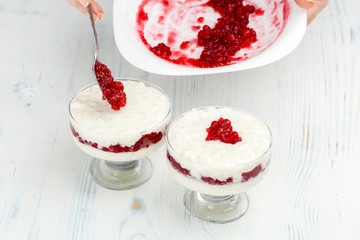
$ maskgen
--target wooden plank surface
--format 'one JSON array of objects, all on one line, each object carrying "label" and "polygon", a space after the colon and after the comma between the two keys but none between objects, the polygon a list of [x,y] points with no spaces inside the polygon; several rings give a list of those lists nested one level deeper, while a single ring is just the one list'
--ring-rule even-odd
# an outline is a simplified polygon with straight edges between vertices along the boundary
[{"label": "wooden plank surface", "polygon": [[193,217],[185,210],[182,201],[183,189],[166,171],[164,148],[150,156],[155,170],[152,178],[144,186],[128,191],[111,191],[96,185],[89,174],[89,158],[72,143],[70,136],[67,107],[72,95],[83,86],[94,81],[91,70],[93,43],[89,21],[63,1],[29,0],[4,1],[0,2],[0,202],[0,239],[229,239],[360,239],[360,174],[360,33],[359,2],[355,0],[332,0],[328,7],[308,29],[305,37],[296,50],[282,60],[264,67],[242,72],[191,77],[171,77],[149,74],[132,66],[121,57],[114,42],[112,24],[112,1],[100,1],[106,13],[105,18],[97,24],[101,49],[100,58],[112,69],[115,76],[146,79],[162,87],[173,100],[175,116],[194,107],[210,105],[226,105],[238,107],[251,112],[267,122],[272,130],[274,140],[271,169],[264,181],[249,192],[250,208],[246,215],[236,222],[221,225],[204,222]]}]

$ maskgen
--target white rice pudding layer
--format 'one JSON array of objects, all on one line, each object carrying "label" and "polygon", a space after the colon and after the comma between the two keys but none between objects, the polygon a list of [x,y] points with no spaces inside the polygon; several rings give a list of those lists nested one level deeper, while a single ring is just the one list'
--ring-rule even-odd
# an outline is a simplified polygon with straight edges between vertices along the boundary
[{"label": "white rice pudding layer", "polygon": [[[247,113],[227,107],[206,107],[208,108],[193,109],[183,115],[173,122],[168,133],[168,150],[170,155],[184,168],[190,170],[191,176],[186,176],[171,168],[174,175],[180,181],[188,188],[201,192],[215,195],[234,194],[245,190],[258,182],[263,172],[259,173],[258,177],[244,181],[242,174],[251,171],[261,163],[262,170],[267,167],[270,157],[271,134],[269,129],[265,123],[253,116]],[[236,131],[243,140],[235,144],[229,144],[218,141],[206,141],[207,133],[206,129],[209,128],[212,122],[217,120],[221,117],[230,120],[234,131]],[[229,177],[233,177],[233,182],[222,185],[212,185],[202,181],[200,177],[209,177],[222,181],[226,181]]]},{"label": "white rice pudding layer", "polygon": [[160,91],[141,82],[130,80],[122,81],[127,99],[126,106],[117,111],[113,110],[108,102],[102,99],[102,93],[98,85],[95,84],[85,89],[75,96],[70,105],[70,111],[72,116],[71,123],[75,130],[83,140],[91,141],[98,144],[98,149],[82,143],[73,136],[74,140],[81,149],[91,155],[98,158],[111,161],[121,161],[134,160],[137,158],[145,156],[158,148],[164,141],[164,139],[148,148],[143,148],[136,152],[129,152],[115,153],[102,151],[100,147],[108,147],[111,145],[116,145],[132,147],[143,135],[153,132],[165,132],[166,125],[170,123],[171,114],[169,114],[170,108],[170,104],[167,97]]}]

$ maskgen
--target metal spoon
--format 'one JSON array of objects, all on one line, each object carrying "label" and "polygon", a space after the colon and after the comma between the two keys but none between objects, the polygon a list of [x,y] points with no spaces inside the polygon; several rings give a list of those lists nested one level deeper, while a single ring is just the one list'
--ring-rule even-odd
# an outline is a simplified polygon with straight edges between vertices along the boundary
[{"label": "metal spoon", "polygon": [[91,4],[90,4],[87,6],[89,15],[90,16],[91,24],[93,30],[95,41],[95,50],[93,66],[93,70],[95,73],[95,62],[97,61],[99,50],[99,46],[97,34],[96,30],[95,23],[92,12]]}]

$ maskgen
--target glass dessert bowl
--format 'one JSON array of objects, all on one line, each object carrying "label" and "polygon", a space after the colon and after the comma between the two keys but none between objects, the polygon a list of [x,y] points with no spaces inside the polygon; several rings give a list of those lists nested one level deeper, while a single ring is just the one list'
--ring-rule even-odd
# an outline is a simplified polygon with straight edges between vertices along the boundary
[{"label": "glass dessert bowl", "polygon": [[200,218],[211,222],[224,223],[233,221],[244,215],[248,208],[248,198],[245,192],[262,180],[267,171],[270,160],[271,146],[271,132],[266,124],[252,115],[237,109],[228,107],[205,107],[203,108],[193,109],[181,115],[172,122],[168,130],[167,139],[167,163],[171,173],[180,184],[184,185],[187,189],[184,196],[184,204],[191,213]]},{"label": "glass dessert bowl", "polygon": [[140,80],[120,78],[122,79],[114,79],[123,83],[127,97],[127,101],[126,106],[117,111],[113,110],[108,102],[102,98],[102,93],[97,83],[93,83],[87,86],[74,95],[69,105],[70,125],[72,133],[72,138],[77,146],[83,151],[92,157],[92,161],[90,169],[92,175],[96,183],[106,188],[117,190],[123,190],[133,188],[142,184],[148,180],[152,173],[152,169],[151,164],[147,156],[156,150],[165,143],[166,129],[171,120],[172,108],[170,100],[164,91],[155,85],[149,82]]}]

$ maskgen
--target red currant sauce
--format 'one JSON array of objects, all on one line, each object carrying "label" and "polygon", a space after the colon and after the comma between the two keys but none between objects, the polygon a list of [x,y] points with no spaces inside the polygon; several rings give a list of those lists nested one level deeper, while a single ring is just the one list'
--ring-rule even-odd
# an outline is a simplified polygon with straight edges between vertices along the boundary
[{"label": "red currant sauce", "polygon": [[257,166],[252,170],[248,172],[242,173],[242,182],[246,182],[247,181],[251,178],[255,178],[258,174],[264,170],[263,168],[262,170],[262,165],[260,164]]},{"label": "red currant sauce", "polygon": [[180,163],[179,163],[172,157],[168,151],[167,152],[167,157],[171,164],[173,168],[177,169],[176,170],[184,175],[189,176],[191,176],[190,171],[190,170],[183,168]]},{"label": "red currant sauce", "polygon": [[111,145],[107,147],[100,147],[99,148],[98,143],[94,143],[90,141],[88,141],[80,137],[80,135],[76,131],[72,125],[70,123],[71,130],[73,135],[78,139],[80,143],[85,144],[103,151],[108,152],[116,153],[129,152],[136,152],[143,148],[147,148],[161,140],[163,136],[162,132],[154,132],[147,134],[143,135],[134,145],[130,146],[121,146],[120,144],[112,145]]},{"label": "red currant sauce", "polygon": [[[170,154],[168,150],[167,152],[167,157],[169,161],[173,168],[177,170],[180,173],[186,176],[192,176],[190,172],[191,171],[187,169],[182,167],[180,163],[178,163]],[[263,169],[261,164],[257,166],[252,170],[251,171],[242,173],[242,181],[240,182],[246,182],[251,178],[255,178],[259,173],[264,171],[265,169],[264,167]],[[226,180],[222,181],[209,177],[201,176],[202,181],[212,185],[225,185],[231,183],[233,183],[233,177],[228,177]]]},{"label": "red currant sauce", "polygon": [[103,94],[103,100],[107,100],[111,106],[112,110],[118,110],[126,105],[126,95],[124,91],[124,87],[122,83],[118,81],[114,81],[114,78],[112,77],[110,69],[105,65],[101,63],[97,60],[95,63],[95,74],[98,82]]},{"label": "red currant sauce", "polygon": [[[247,27],[249,23],[249,16],[257,11],[255,7],[250,5],[243,5],[243,0],[210,0],[202,6],[212,8],[221,15],[213,29],[205,24],[200,31],[201,26],[192,26],[192,31],[199,31],[197,37],[197,46],[204,47],[199,59],[196,59],[183,56],[175,59],[171,57],[173,53],[168,45],[163,42],[152,48],[144,36],[144,26],[148,18],[144,10],[145,6],[150,0],[144,0],[139,9],[137,17],[138,31],[141,39],[146,46],[156,55],[166,60],[177,64],[203,68],[207,68],[223,66],[231,64],[239,58],[233,58],[236,53],[241,49],[249,47],[257,40],[256,32],[251,28]],[[198,23],[202,23],[205,17],[199,17],[197,20]],[[169,1],[164,1],[167,7],[169,7]]]},{"label": "red currant sauce", "polygon": [[233,178],[231,177],[227,178],[226,181],[221,181],[217,179],[214,179],[210,177],[201,177],[202,181],[206,182],[212,185],[225,185],[225,184],[233,182]]},{"label": "red currant sauce", "polygon": [[238,142],[242,141],[242,139],[235,130],[234,132],[233,129],[231,125],[231,121],[228,119],[226,119],[221,118],[216,121],[212,122],[210,127],[205,130],[209,133],[208,134],[205,140],[208,141],[214,141],[218,140],[224,143],[236,144]]}]

